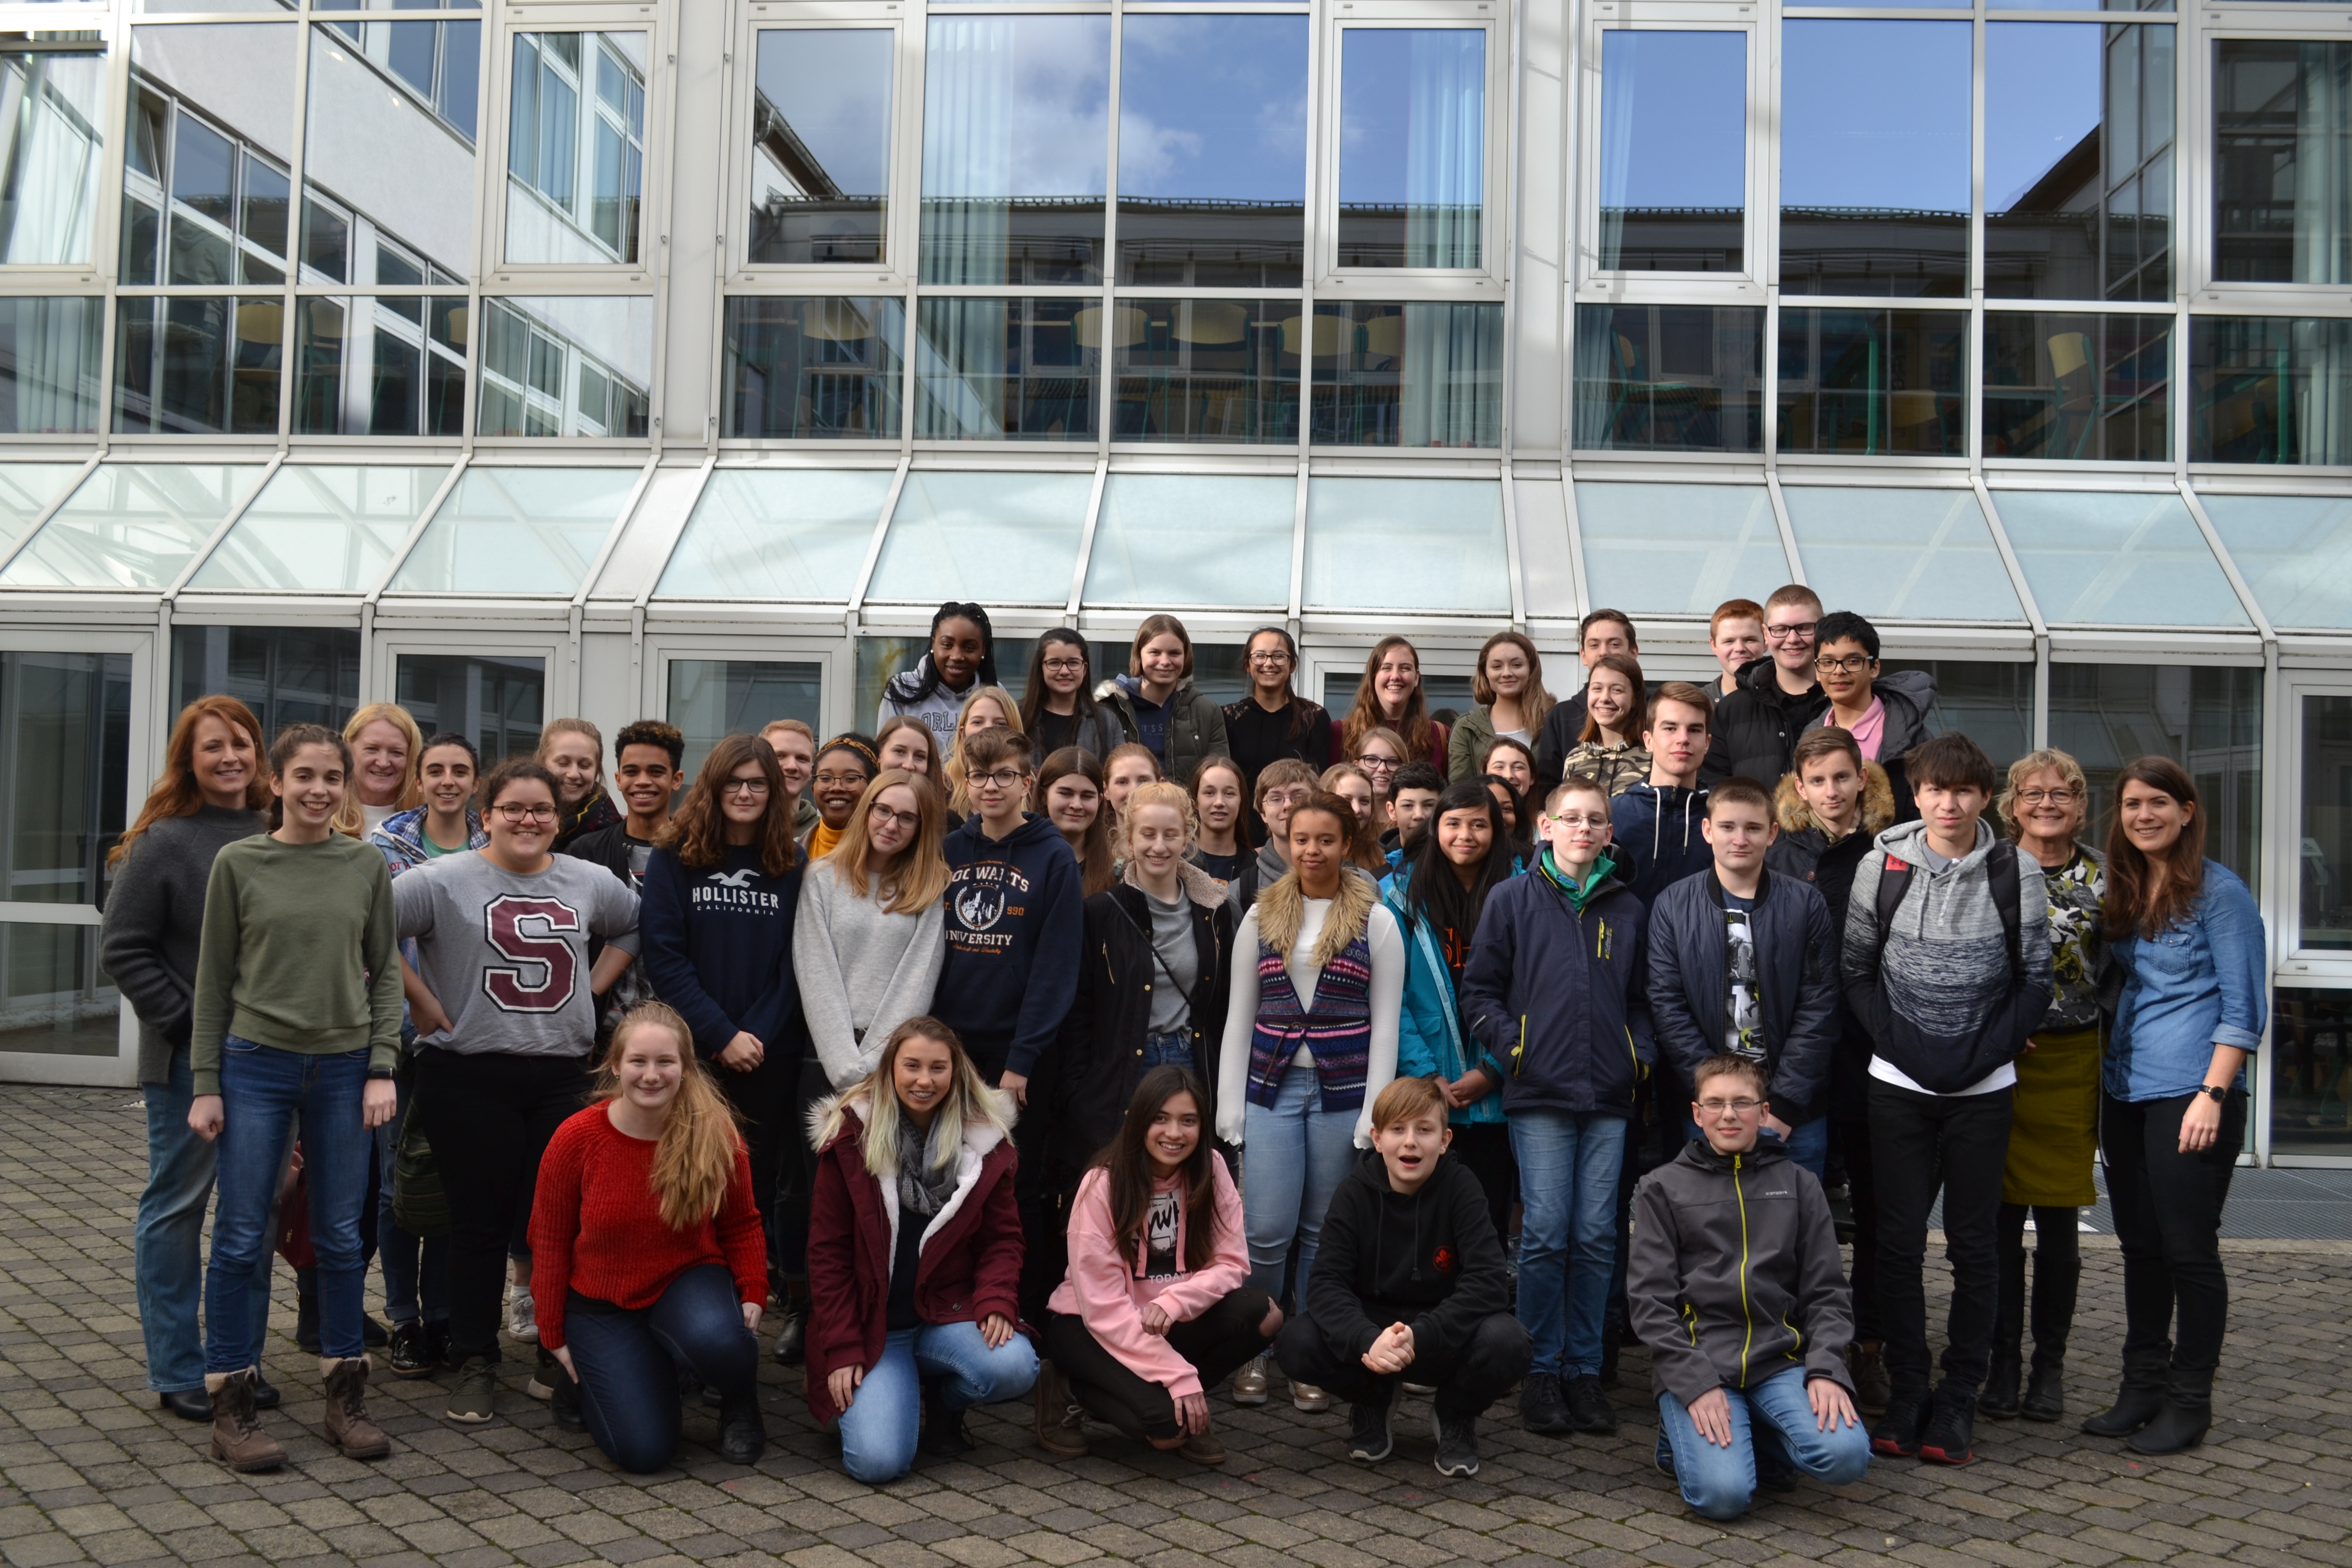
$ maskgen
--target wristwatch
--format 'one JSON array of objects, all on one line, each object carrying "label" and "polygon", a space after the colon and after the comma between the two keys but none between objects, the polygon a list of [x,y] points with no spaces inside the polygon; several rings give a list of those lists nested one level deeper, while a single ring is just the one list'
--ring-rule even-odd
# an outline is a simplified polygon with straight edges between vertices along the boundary
[{"label": "wristwatch", "polygon": [[2217,1103],[2225,1102],[2229,1092],[2228,1086],[2200,1085],[2198,1092],[2210,1097]]}]

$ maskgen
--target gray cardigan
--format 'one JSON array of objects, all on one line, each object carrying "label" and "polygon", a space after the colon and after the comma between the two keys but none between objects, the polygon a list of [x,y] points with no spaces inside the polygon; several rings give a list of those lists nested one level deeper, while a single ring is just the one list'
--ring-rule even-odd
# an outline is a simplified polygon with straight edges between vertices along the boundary
[{"label": "gray cardigan", "polygon": [[100,957],[105,969],[140,1018],[139,1082],[164,1085],[170,1080],[173,1054],[190,1041],[194,988],[206,893],[214,858],[227,845],[267,830],[261,814],[204,805],[192,816],[160,819],[142,834],[121,863],[107,897],[100,936]]},{"label": "gray cardigan", "polygon": [[808,1033],[833,1089],[843,1089],[872,1069],[889,1034],[907,1019],[929,1012],[944,957],[943,903],[935,900],[918,914],[885,913],[877,897],[856,898],[842,883],[829,857],[811,863],[803,879],[793,931],[793,962]]}]

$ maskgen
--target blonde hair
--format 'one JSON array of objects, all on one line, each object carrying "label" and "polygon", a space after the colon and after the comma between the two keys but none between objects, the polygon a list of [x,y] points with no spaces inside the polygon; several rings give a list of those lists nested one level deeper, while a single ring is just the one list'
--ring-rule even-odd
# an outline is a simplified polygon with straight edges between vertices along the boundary
[{"label": "blonde hair", "polygon": [[[357,737],[369,725],[380,720],[391,723],[403,733],[408,744],[407,778],[394,804],[394,811],[406,811],[422,804],[421,764],[425,738],[416,721],[404,707],[394,702],[375,702],[360,707],[341,729],[342,738],[356,749]],[[358,783],[354,776],[332,823],[333,830],[353,837],[366,837],[365,819]],[[261,738],[257,735],[257,749],[261,747]]]},{"label": "blonde hair", "polygon": [[1006,689],[999,685],[975,685],[960,703],[951,734],[951,747],[942,770],[949,784],[949,808],[963,816],[972,812],[965,784],[966,772],[964,758],[966,727],[972,709],[979,700],[990,698],[996,701],[1006,721],[1003,727],[1014,735],[1025,736],[1021,708]]},{"label": "blonde hair", "polygon": [[649,1000],[634,1005],[616,1025],[598,1075],[595,1092],[599,1100],[611,1101],[624,1093],[619,1070],[630,1037],[646,1027],[667,1030],[677,1042],[683,1068],[677,1093],[669,1104],[656,1149],[651,1181],[663,1223],[674,1231],[683,1231],[716,1217],[731,1185],[742,1142],[734,1110],[695,1054],[690,1027],[677,1012],[663,1003]]},{"label": "blonde hair", "polygon": [[1132,840],[1133,823],[1139,811],[1145,806],[1160,805],[1177,810],[1183,829],[1186,850],[1190,850],[1198,840],[1199,822],[1192,796],[1181,784],[1163,780],[1139,785],[1130,794],[1118,826],[1118,840],[1128,859],[1133,859]]},{"label": "blonde hair", "polygon": [[[879,904],[884,914],[918,914],[944,897],[950,873],[943,856],[944,821],[939,793],[929,778],[896,768],[884,770],[867,784],[828,856],[845,891],[860,899],[871,896],[870,883],[880,878]],[[917,796],[919,822],[916,837],[884,866],[871,865],[870,813],[881,792],[902,784]]]},{"label": "blonde hair", "polygon": [[867,1173],[885,1182],[897,1178],[899,1105],[895,1088],[895,1060],[904,1044],[919,1037],[948,1047],[953,1088],[937,1110],[935,1147],[940,1167],[959,1156],[967,1126],[994,1127],[1002,1137],[1009,1139],[1016,1113],[1011,1094],[987,1086],[972,1065],[956,1032],[936,1017],[920,1015],[899,1025],[889,1037],[872,1072],[843,1094],[826,1116],[817,1141],[826,1143],[838,1130],[842,1112],[864,1098],[861,1150]]},{"label": "blonde hair", "polygon": [[2044,749],[2029,752],[2010,764],[2004,783],[1993,804],[1994,813],[2013,839],[2021,832],[2015,812],[2015,795],[2026,780],[2037,771],[2055,771],[2074,793],[2084,812],[2084,826],[2088,823],[2088,787],[2085,773],[2077,760],[2063,750]]}]

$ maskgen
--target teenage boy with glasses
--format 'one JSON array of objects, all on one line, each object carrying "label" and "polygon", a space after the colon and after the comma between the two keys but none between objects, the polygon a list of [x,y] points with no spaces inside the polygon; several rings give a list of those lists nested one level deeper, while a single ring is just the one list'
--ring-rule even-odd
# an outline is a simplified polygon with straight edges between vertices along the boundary
[{"label": "teenage boy with glasses", "polygon": [[1767,601],[1764,620],[1767,656],[1748,662],[1737,675],[1737,689],[1717,700],[1709,751],[1701,772],[1702,782],[1710,784],[1737,774],[1756,779],[1770,787],[1790,771],[1794,742],[1820,716],[1828,703],[1816,679],[1817,632],[1823,615],[1820,599],[1809,587],[1790,584],[1775,591]]},{"label": "teenage boy with glasses", "polygon": [[1828,705],[1806,728],[1833,727],[1850,731],[1864,759],[1879,763],[1888,775],[1898,819],[1908,819],[1917,815],[1903,759],[1928,732],[1928,715],[1937,699],[1937,680],[1931,672],[1917,669],[1881,672],[1879,635],[1865,618],[1849,611],[1823,616],[1816,630],[1815,670]]}]

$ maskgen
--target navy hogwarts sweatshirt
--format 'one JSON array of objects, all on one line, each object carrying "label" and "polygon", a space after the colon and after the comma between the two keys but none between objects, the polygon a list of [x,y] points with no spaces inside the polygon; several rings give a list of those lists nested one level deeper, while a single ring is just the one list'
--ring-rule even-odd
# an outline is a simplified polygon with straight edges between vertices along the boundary
[{"label": "navy hogwarts sweatshirt", "polygon": [[950,870],[943,924],[946,950],[933,1004],[933,1013],[957,1031],[981,1076],[992,1085],[1003,1070],[1029,1077],[1063,1023],[1075,994],[1083,930],[1082,885],[1075,856],[1048,818],[1033,813],[1002,840],[988,839],[976,813],[945,838],[945,856]]},{"label": "navy hogwarts sweatshirt", "polygon": [[707,1059],[727,1047],[737,1032],[749,1032],[773,1054],[785,1047],[799,1003],[792,964],[793,932],[803,868],[798,862],[781,878],[765,873],[757,846],[729,847],[720,866],[699,873],[685,868],[673,848],[656,848],[645,874],[640,917],[643,966],[657,997],[681,1013],[694,1032],[696,1050]]}]

